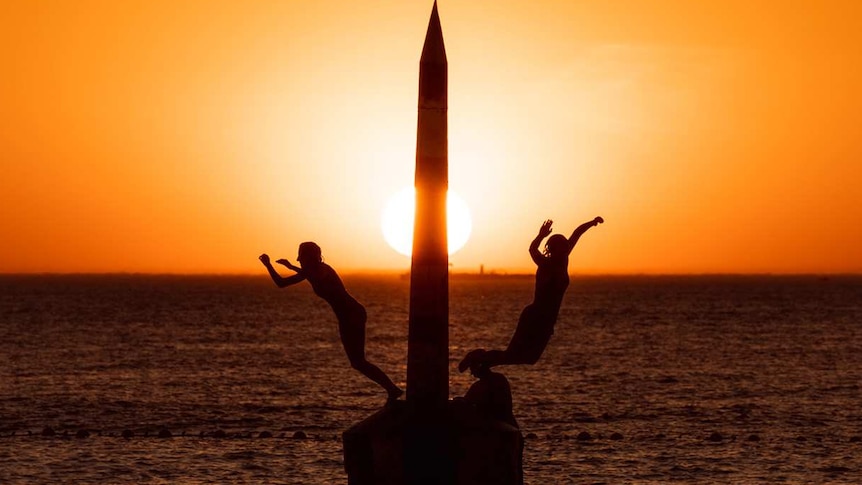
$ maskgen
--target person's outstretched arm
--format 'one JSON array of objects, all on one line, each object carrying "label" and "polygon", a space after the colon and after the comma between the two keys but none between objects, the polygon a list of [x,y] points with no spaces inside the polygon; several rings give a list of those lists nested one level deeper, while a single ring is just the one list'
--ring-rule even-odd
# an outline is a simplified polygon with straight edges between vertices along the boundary
[{"label": "person's outstretched arm", "polygon": [[577,227],[573,232],[568,241],[570,246],[569,253],[573,249],[581,236],[589,229],[599,224],[604,222],[603,217],[596,217],[592,220],[584,223]]},{"label": "person's outstretched arm", "polygon": [[304,280],[305,276],[300,273],[285,278],[278,274],[278,273],[272,265],[269,256],[266,254],[262,254],[259,258],[266,268],[274,282],[280,289],[300,282]]},{"label": "person's outstretched arm", "polygon": [[302,268],[296,266],[292,264],[289,260],[285,259],[280,259],[275,262],[279,264],[280,264],[297,273],[302,274],[303,272]]},{"label": "person's outstretched arm", "polygon": [[535,264],[538,265],[545,259],[538,249],[541,241],[551,233],[552,220],[546,220],[542,225],[537,235],[531,243],[529,248],[529,252]]}]

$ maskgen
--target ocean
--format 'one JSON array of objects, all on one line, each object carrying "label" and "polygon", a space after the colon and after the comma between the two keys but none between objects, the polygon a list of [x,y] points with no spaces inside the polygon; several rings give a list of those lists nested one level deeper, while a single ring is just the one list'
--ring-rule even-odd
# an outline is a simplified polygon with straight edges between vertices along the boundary
[{"label": "ocean", "polygon": [[[0,275],[0,483],[259,483],[314,484],[345,483],[340,433],[382,407],[386,393],[348,366],[331,309],[304,284],[280,290],[263,273],[259,276]],[[536,366],[500,367],[512,385],[515,414],[526,437],[524,467],[526,484],[607,483],[862,483],[862,276],[573,276],[550,346]],[[504,348],[521,310],[532,299],[532,277],[454,277],[450,283],[450,390],[452,397],[464,394],[474,378],[456,371],[457,362],[472,347]],[[349,291],[368,308],[367,356],[401,385],[405,380],[409,281],[397,276],[342,275]]]}]

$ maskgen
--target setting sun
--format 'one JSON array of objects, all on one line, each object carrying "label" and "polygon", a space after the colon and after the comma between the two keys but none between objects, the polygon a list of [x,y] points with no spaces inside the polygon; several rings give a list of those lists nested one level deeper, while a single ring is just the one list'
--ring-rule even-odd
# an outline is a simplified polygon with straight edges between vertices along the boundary
[{"label": "setting sun", "polygon": [[[384,208],[381,219],[381,227],[384,238],[389,245],[400,254],[410,256],[412,251],[413,237],[413,228],[415,212],[415,189],[410,186],[401,190],[389,198]],[[447,215],[448,251],[451,256],[464,246],[469,238],[472,228],[472,223],[469,209],[465,201],[454,192],[449,191],[447,197]]]}]

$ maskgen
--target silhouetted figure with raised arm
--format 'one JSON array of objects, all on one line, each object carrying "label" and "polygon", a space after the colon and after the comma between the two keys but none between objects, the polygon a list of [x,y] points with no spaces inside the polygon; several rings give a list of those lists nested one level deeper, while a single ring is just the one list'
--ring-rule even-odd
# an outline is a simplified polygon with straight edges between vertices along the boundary
[{"label": "silhouetted figure with raised arm", "polygon": [[311,285],[315,293],[329,304],[336,314],[341,341],[352,367],[384,388],[388,395],[388,403],[395,400],[404,393],[381,369],[367,360],[365,356],[365,335],[367,315],[364,307],[346,291],[344,284],[334,269],[323,261],[320,247],[315,242],[302,242],[299,247],[297,259],[301,267],[294,266],[287,259],[280,259],[276,262],[297,273],[286,278],[279,275],[271,263],[268,254],[262,254],[259,258],[278,287],[283,288],[307,280]]},{"label": "silhouetted figure with raised arm", "polygon": [[515,332],[506,350],[489,350],[477,349],[469,352],[459,364],[459,371],[462,372],[477,363],[490,367],[497,365],[516,364],[535,364],[543,353],[552,335],[564,294],[569,284],[568,268],[569,256],[579,239],[587,230],[605,221],[601,217],[597,217],[577,227],[568,239],[564,235],[556,234],[550,237],[546,243],[544,254],[539,252],[539,245],[551,232],[552,220],[546,220],[542,225],[537,235],[530,245],[529,252],[534,262],[537,266],[534,299],[521,313]]},{"label": "silhouetted figure with raised arm", "polygon": [[493,371],[486,365],[479,362],[482,358],[481,351],[476,353],[470,368],[472,375],[478,379],[469,389],[462,401],[472,406],[480,415],[507,423],[517,428],[519,427],[513,413],[513,402],[510,384],[507,378],[503,375]]}]

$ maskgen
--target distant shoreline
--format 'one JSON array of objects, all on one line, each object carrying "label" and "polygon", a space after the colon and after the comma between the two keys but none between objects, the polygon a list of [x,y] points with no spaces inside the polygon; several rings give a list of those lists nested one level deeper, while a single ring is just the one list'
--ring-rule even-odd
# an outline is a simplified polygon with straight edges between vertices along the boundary
[{"label": "distant shoreline", "polygon": [[[788,278],[824,278],[862,277],[862,273],[698,273],[582,273],[574,272],[569,275],[574,278],[698,278],[709,277],[724,278],[747,277]],[[17,273],[0,273],[0,278],[25,277],[172,277],[180,278],[209,277],[246,277],[250,278],[263,277],[268,275],[253,273],[169,273],[147,272],[44,272]],[[486,273],[470,272],[449,272],[450,279],[512,279],[533,278],[535,273],[517,272],[490,272]],[[342,276],[355,277],[390,277],[405,278],[409,276],[409,272],[397,271],[341,271]]]}]

